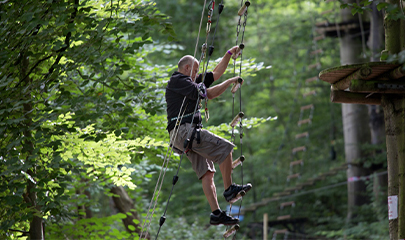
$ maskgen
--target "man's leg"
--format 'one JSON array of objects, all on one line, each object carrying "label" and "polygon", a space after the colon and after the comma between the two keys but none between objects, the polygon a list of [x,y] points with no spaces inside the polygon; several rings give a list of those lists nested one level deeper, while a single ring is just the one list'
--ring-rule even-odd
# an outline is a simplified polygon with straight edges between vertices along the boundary
[{"label": "man's leg", "polygon": [[210,215],[210,224],[215,225],[221,224],[228,225],[233,225],[239,223],[239,219],[229,216],[219,208],[219,205],[217,200],[216,189],[215,184],[213,179],[214,175],[214,173],[210,171],[208,171],[203,175],[202,179],[201,177],[204,193],[208,201],[211,208],[212,213]]},{"label": "man's leg", "polygon": [[207,171],[205,175],[204,174],[201,180],[202,180],[202,184],[204,193],[208,201],[211,208],[211,211],[215,211],[215,210],[219,209],[219,205],[217,199],[216,189],[215,184],[213,179],[214,177],[214,173],[209,171]]},{"label": "man's leg", "polygon": [[231,178],[232,170],[232,153],[231,151],[224,161],[219,166],[222,176],[224,185],[224,189],[228,189],[228,188],[232,183],[232,176]]},{"label": "man's leg", "polygon": [[232,152],[229,153],[229,154],[223,162],[219,165],[222,176],[223,179],[225,192],[223,194],[226,200],[227,201],[232,203],[236,201],[242,197],[244,195],[239,195],[237,194],[243,191],[245,192],[245,193],[251,189],[252,185],[249,183],[244,185],[232,184]]}]

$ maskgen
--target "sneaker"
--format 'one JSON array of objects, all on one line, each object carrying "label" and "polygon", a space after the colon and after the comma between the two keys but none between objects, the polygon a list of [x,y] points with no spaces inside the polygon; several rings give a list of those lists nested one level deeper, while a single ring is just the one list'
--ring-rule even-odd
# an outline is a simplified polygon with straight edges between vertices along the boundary
[{"label": "sneaker", "polygon": [[210,224],[213,225],[217,225],[221,224],[226,225],[234,225],[239,223],[239,219],[238,218],[234,218],[230,216],[227,215],[225,211],[220,211],[222,212],[218,215],[213,215],[215,214],[211,213],[210,218]]},{"label": "sneaker", "polygon": [[249,183],[245,185],[239,185],[232,183],[229,189],[223,193],[224,196],[227,202],[233,202],[234,199],[237,198],[238,193],[241,193],[243,190],[245,193],[248,192],[252,187],[253,186]]}]

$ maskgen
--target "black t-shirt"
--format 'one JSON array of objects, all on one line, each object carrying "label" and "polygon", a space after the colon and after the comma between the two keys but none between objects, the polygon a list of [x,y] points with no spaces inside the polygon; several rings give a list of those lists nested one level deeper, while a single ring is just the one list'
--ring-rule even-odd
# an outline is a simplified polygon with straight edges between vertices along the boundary
[{"label": "black t-shirt", "polygon": [[[198,83],[202,83],[202,74],[199,75],[195,82],[192,81],[190,76],[185,75],[176,71],[172,75],[167,85],[166,90],[165,96],[167,105],[167,113],[168,125],[167,130],[170,132],[175,126],[176,120],[171,119],[178,117],[179,113],[181,107],[183,102],[184,96],[187,96],[182,109],[186,108],[183,119],[181,124],[186,123],[191,123],[193,117],[192,114],[197,104],[198,94]],[[204,85],[208,88],[214,81],[214,77],[212,72],[207,72],[204,81]],[[193,123],[201,123],[201,115],[198,110],[194,115],[194,119]],[[185,116],[189,114],[192,115]]]}]

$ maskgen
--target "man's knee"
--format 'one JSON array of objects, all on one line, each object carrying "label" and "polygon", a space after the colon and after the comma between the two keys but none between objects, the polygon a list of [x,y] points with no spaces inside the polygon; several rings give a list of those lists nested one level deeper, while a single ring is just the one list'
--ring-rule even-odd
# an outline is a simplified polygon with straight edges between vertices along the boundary
[{"label": "man's knee", "polygon": [[230,159],[232,162],[232,152],[230,152],[224,160],[219,163],[220,167],[225,161],[226,163],[226,160]]},{"label": "man's knee", "polygon": [[202,179],[206,180],[211,179],[213,179],[214,178],[214,174],[216,173],[209,171],[207,171],[202,177]]}]

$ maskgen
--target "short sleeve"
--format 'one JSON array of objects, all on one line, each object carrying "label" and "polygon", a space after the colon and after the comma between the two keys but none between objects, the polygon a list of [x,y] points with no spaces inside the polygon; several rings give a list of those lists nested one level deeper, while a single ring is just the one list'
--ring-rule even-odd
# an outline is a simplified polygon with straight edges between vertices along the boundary
[{"label": "short sleeve", "polygon": [[[206,72],[205,78],[204,80],[204,84],[208,89],[214,81],[214,76],[212,72]],[[200,74],[196,80],[196,84],[197,83],[203,82],[202,81],[203,74]]]}]

